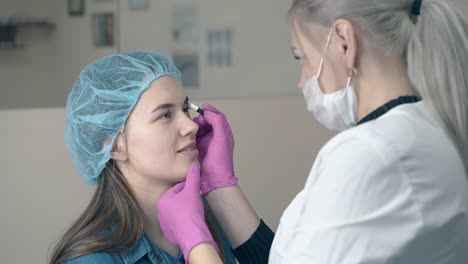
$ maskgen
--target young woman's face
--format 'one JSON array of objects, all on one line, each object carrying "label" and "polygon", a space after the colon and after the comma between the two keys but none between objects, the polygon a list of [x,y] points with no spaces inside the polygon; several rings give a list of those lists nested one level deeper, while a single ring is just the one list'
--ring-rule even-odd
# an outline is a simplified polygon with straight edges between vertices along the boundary
[{"label": "young woman's face", "polygon": [[192,163],[196,162],[198,158],[198,152],[196,148],[196,134],[199,126],[191,120],[189,113],[188,99],[179,83],[173,77],[165,76],[154,81],[141,96],[137,104],[127,120],[123,133],[128,158],[127,165],[129,173],[128,177],[142,177],[147,181],[171,185],[185,179],[188,170]]}]

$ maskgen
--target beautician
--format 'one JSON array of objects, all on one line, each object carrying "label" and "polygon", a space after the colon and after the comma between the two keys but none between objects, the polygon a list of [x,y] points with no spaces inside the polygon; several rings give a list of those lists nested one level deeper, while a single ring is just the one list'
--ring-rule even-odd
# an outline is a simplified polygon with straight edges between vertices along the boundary
[{"label": "beautician", "polygon": [[[161,227],[177,245],[184,236],[197,236],[204,224],[193,220],[198,211],[190,209],[199,198],[195,192],[201,190],[231,243],[239,263],[307,264],[370,263],[444,263],[451,264],[468,263],[468,187],[467,180],[468,154],[468,23],[460,1],[418,0],[294,0],[289,12],[293,55],[302,64],[299,85],[303,92],[308,110],[324,127],[340,132],[324,145],[316,158],[304,187],[285,210],[275,235],[257,215],[238,186],[233,163],[234,138],[224,114],[209,104],[203,104],[204,115],[194,119],[199,126],[197,147],[199,151],[200,181],[191,180],[166,193],[158,203]],[[200,243],[191,250],[190,263],[220,263],[215,255],[210,262],[200,260],[216,253],[209,243]],[[177,235],[178,230],[192,230],[187,234]],[[180,219],[182,214],[184,221],[171,221],[167,219]],[[243,175],[243,177],[259,177],[259,175]]]}]

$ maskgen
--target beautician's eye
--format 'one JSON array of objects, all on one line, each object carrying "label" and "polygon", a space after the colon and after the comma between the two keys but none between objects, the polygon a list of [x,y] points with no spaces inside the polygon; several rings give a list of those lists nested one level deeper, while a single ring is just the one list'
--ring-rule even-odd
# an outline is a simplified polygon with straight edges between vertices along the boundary
[{"label": "beautician's eye", "polygon": [[293,47],[291,50],[293,58],[298,61],[302,64],[304,60],[304,55],[299,50],[299,49]]},{"label": "beautician's eye", "polygon": [[294,58],[295,60],[299,61],[300,64],[303,64],[305,59],[305,58],[306,57],[302,56],[295,55]]}]

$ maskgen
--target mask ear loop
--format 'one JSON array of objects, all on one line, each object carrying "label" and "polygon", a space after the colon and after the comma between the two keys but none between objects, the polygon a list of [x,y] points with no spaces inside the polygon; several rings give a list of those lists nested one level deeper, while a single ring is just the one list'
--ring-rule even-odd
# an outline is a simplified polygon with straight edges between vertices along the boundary
[{"label": "mask ear loop", "polygon": [[321,60],[318,72],[316,76],[317,79],[320,75],[323,67],[324,62],[324,58],[330,44],[333,31],[333,29],[331,29],[327,39],[327,41],[323,51]]},{"label": "mask ear loop", "polygon": [[349,87],[351,82],[351,79],[358,74],[358,72],[354,66],[350,69],[350,70],[348,74],[347,86],[345,87]]}]

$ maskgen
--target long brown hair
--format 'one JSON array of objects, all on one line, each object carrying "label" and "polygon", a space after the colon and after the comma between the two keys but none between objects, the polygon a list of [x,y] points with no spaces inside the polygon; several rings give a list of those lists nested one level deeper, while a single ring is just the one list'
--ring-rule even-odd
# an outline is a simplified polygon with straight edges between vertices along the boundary
[{"label": "long brown hair", "polygon": [[[129,251],[137,244],[143,234],[143,216],[142,211],[137,202],[131,188],[115,164],[111,159],[107,164],[100,176],[98,181],[97,188],[88,206],[80,216],[62,236],[57,243],[51,255],[50,264],[62,264],[69,260],[85,255],[98,252],[103,252],[117,254],[121,254]],[[208,206],[205,206],[205,215],[208,226],[217,244],[221,251],[221,257],[224,263],[224,251],[218,235],[214,226],[216,222]]]}]

